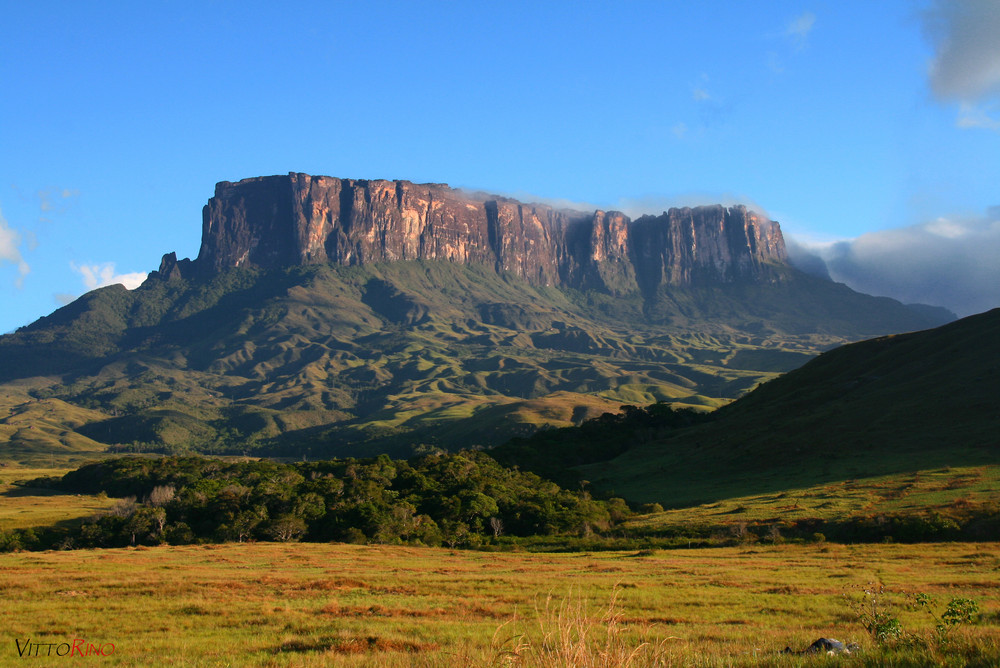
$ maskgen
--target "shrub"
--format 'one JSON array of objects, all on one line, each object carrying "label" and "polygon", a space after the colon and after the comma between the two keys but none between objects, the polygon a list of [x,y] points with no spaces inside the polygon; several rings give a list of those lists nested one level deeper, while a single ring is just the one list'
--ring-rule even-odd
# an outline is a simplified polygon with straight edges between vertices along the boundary
[{"label": "shrub", "polygon": [[881,583],[869,583],[862,591],[860,598],[853,605],[855,613],[859,622],[869,634],[874,642],[880,645],[884,645],[896,642],[903,636],[903,629],[899,620],[889,612],[890,602],[887,592]]},{"label": "shrub", "polygon": [[974,599],[962,598],[952,598],[940,616],[934,613],[932,606],[932,598],[923,592],[915,596],[915,601],[918,606],[924,609],[933,617],[936,622],[935,630],[938,643],[942,645],[947,644],[950,640],[950,634],[953,629],[961,625],[973,623],[979,612],[978,604]]}]

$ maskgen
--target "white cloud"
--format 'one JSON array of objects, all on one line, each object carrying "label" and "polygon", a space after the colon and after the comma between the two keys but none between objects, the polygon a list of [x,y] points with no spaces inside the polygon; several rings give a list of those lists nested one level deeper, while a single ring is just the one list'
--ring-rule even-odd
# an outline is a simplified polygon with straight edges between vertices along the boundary
[{"label": "white cloud", "polygon": [[804,48],[807,42],[809,36],[815,24],[816,16],[810,12],[805,12],[791,21],[786,27],[784,34],[791,39],[797,48]]},{"label": "white cloud", "polygon": [[143,272],[137,272],[122,274],[115,274],[115,263],[109,262],[108,263],[89,265],[79,265],[71,262],[71,268],[82,276],[84,285],[90,290],[115,284],[121,284],[130,289],[136,289],[145,279],[147,274]]},{"label": "white cloud", "polygon": [[16,265],[18,274],[15,285],[19,288],[23,287],[24,279],[30,271],[30,267],[23,258],[20,249],[23,239],[21,234],[16,230],[10,227],[0,211],[0,264],[7,262]]},{"label": "white cloud", "polygon": [[970,232],[967,226],[959,222],[946,218],[939,218],[924,225],[924,230],[931,235],[951,239],[959,239],[967,235]]},{"label": "white cloud", "polygon": [[854,239],[825,244],[789,243],[790,258],[802,269],[819,274],[824,267],[831,278],[864,293],[892,297],[906,303],[922,303],[946,307],[962,316],[980,312],[1000,306],[1000,218],[1000,207],[993,207],[985,215],[943,218],[904,228],[869,233]]}]

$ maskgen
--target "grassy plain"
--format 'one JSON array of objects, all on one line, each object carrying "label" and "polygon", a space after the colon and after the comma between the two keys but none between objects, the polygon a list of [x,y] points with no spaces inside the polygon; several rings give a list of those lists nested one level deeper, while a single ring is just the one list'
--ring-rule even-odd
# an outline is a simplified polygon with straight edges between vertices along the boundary
[{"label": "grassy plain", "polygon": [[101,665],[255,666],[386,665],[584,665],[574,651],[589,644],[588,657],[636,652],[631,665],[776,666],[835,665],[830,658],[780,655],[785,645],[800,650],[821,636],[860,642],[865,652],[847,660],[853,665],[931,665],[950,662],[947,654],[912,649],[886,654],[873,646],[851,606],[867,583],[880,581],[892,594],[882,601],[908,631],[927,636],[935,623],[927,613],[905,607],[901,592],[925,592],[942,604],[955,596],[977,598],[982,614],[978,624],[956,631],[951,665],[994,665],[1000,658],[1000,547],[994,544],[861,545],[798,545],[700,550],[544,554],[498,553],[391,546],[246,543],[217,545],[1,554],[0,568],[0,664],[19,662],[15,640],[57,644],[80,638],[95,644],[114,643],[114,655],[99,658]]}]

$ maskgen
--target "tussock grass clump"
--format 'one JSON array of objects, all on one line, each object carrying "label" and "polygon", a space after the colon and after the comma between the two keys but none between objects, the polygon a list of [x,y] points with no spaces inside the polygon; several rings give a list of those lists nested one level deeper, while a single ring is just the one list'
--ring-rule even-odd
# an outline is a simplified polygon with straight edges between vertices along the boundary
[{"label": "tussock grass clump", "polygon": [[533,624],[526,625],[516,617],[499,626],[494,634],[491,646],[492,653],[488,665],[495,666],[502,665],[559,666],[615,668],[633,666],[666,665],[665,650],[668,641],[680,639],[672,636],[653,641],[647,637],[648,624],[635,630],[626,620],[619,596],[619,588],[617,584],[604,608],[595,608],[591,601],[577,591],[572,591],[561,601],[554,598],[552,594],[546,596],[543,604],[535,603]]}]

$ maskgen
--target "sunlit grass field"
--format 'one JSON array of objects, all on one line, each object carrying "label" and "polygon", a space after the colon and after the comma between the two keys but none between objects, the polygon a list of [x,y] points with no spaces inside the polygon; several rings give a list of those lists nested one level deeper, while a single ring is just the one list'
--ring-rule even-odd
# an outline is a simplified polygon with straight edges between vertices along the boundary
[{"label": "sunlit grass field", "polygon": [[[555,554],[499,553],[393,546],[248,543],[217,545],[0,554],[0,666],[19,662],[15,640],[57,644],[82,639],[95,645],[115,644],[114,655],[97,658],[102,665],[257,666],[381,665],[584,665],[555,649],[573,645],[582,633],[592,658],[615,649],[633,665],[825,665],[826,658],[781,655],[782,648],[802,649],[821,636],[859,642],[864,653],[847,659],[858,665],[879,665],[897,655],[881,655],[859,622],[852,605],[868,582],[880,582],[893,594],[883,601],[908,631],[927,637],[935,623],[928,613],[906,607],[903,592],[931,594],[940,605],[957,596],[977,599],[982,615],[977,624],[957,630],[953,646],[978,648],[953,664],[1000,661],[1000,547],[996,544],[870,545],[793,545],[695,550]],[[906,650],[894,665],[918,665],[904,659],[946,661],[947,655]],[[595,665],[630,665],[609,660]]]},{"label": "sunlit grass field", "polygon": [[[896,545],[768,544],[716,549],[556,553],[461,551],[418,547],[256,543],[0,554],[0,666],[21,664],[17,644],[85,642],[115,649],[112,655],[87,659],[102,665],[259,666],[367,665],[372,666],[626,666],[971,665],[1000,665],[1000,543]],[[646,528],[678,523],[713,524],[731,519],[765,520],[771,517],[835,517],[852,513],[950,507],[962,498],[975,503],[995,498],[998,479],[996,467],[964,467],[853,481],[732,500],[636,518],[633,522]],[[8,467],[0,469],[0,529],[68,523],[103,510],[115,500],[16,487],[12,482],[65,471]],[[893,650],[878,647],[859,621],[857,606],[870,582],[884,585],[888,594],[880,602],[881,609],[899,618],[907,635]],[[975,624],[958,627],[948,647],[933,642],[935,619],[912,604],[916,593],[932,595],[938,615],[951,598],[975,598],[981,610]],[[863,647],[861,655],[835,658],[781,654],[786,645],[799,651],[821,636],[856,642]],[[36,665],[62,665],[65,659],[43,655]]]},{"label": "sunlit grass field", "polygon": [[628,522],[628,526],[637,529],[701,525],[722,526],[739,522],[786,522],[804,519],[841,519],[856,515],[870,515],[884,513],[916,514],[934,511],[943,512],[988,503],[1000,503],[1000,466],[970,466],[966,467],[946,467],[913,472],[825,483],[799,489],[722,499],[716,502],[644,515]]},{"label": "sunlit grass field", "polygon": [[6,466],[0,469],[0,530],[6,530],[50,526],[59,523],[88,517],[105,510],[114,504],[115,500],[91,495],[61,494],[48,490],[29,488],[13,485],[15,481],[31,479],[44,476],[61,476],[70,469],[35,468],[25,468]]}]

